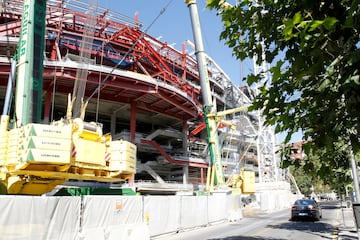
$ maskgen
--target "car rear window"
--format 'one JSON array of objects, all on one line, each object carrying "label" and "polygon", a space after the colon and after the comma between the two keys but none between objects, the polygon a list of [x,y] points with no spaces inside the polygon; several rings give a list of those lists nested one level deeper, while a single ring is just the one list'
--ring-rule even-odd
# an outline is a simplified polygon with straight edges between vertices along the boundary
[{"label": "car rear window", "polygon": [[311,200],[305,199],[303,200],[297,200],[295,203],[295,205],[315,205],[315,201]]}]

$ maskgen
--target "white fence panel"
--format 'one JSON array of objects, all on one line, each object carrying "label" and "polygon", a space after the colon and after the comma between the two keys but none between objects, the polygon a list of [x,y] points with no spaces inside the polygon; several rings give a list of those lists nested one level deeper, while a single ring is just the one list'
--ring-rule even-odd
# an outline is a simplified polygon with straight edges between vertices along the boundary
[{"label": "white fence panel", "polygon": [[146,223],[138,223],[134,224],[123,224],[115,226],[111,226],[106,229],[106,234],[105,232],[106,240],[149,240],[150,238],[149,231],[148,227]]},{"label": "white fence panel", "polygon": [[11,240],[15,239],[20,240],[58,239],[61,240],[76,239],[79,231],[80,211],[80,197],[51,197],[29,196],[0,196],[0,235],[2,240]]},{"label": "white fence panel", "polygon": [[105,228],[109,226],[124,224],[128,224],[139,223],[143,222],[143,215],[142,211],[143,209],[142,200],[142,196],[110,196],[108,195],[104,196],[99,195],[95,196],[84,196],[83,201],[83,214],[82,229],[88,229],[101,227]]},{"label": "white fence panel", "polygon": [[[185,229],[197,228],[221,221],[232,220],[241,216],[241,197],[222,194],[207,196],[99,196],[68,197],[22,196],[0,196],[0,240],[36,240],[40,239],[47,240],[110,240],[114,239],[121,240],[147,240],[156,236],[173,233]],[[285,204],[279,201],[280,206]],[[262,192],[261,196],[266,195]]]},{"label": "white fence panel", "polygon": [[103,228],[94,228],[90,229],[87,229],[82,232],[79,237],[79,240],[105,240],[105,232]]},{"label": "white fence panel", "polygon": [[144,210],[145,222],[148,222],[150,236],[155,236],[163,234],[168,233],[176,232],[179,228],[180,214],[180,196],[144,196]]},{"label": "white fence panel", "polygon": [[207,212],[208,210],[208,215],[209,223],[212,223],[227,220],[228,216],[227,209],[227,198],[228,196],[224,194],[218,194],[214,195],[208,196],[208,207]]},{"label": "white fence panel", "polygon": [[206,226],[208,223],[208,209],[207,211],[208,205],[208,197],[206,196],[181,196],[181,212],[180,225],[181,229],[192,228],[202,226]]},{"label": "white fence panel", "polygon": [[227,198],[227,204],[226,202],[227,210],[227,215],[228,213],[227,220],[230,222],[237,222],[243,218],[242,211],[242,206],[241,195],[228,195]]}]

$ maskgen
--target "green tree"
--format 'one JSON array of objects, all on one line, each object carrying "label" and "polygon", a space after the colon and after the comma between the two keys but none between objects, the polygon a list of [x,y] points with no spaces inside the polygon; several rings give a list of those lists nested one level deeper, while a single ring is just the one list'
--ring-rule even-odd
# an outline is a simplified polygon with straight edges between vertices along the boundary
[{"label": "green tree", "polygon": [[[267,124],[275,125],[275,132],[288,132],[284,144],[290,141],[292,134],[300,130],[303,132],[304,150],[306,154],[315,154],[321,157],[318,168],[314,168],[313,172],[320,171],[321,177],[325,179],[340,175],[344,176],[348,174],[337,167],[348,163],[349,144],[355,154],[359,154],[360,146],[359,142],[360,124],[360,82],[359,78],[360,62],[359,40],[360,32],[360,21],[359,0],[322,0],[318,1],[308,0],[284,0],[280,1],[268,0],[243,0],[232,6],[221,0],[208,0],[207,5],[211,9],[215,9],[221,16],[224,25],[224,29],[220,36],[233,51],[233,55],[242,60],[257,57],[258,64],[265,60],[272,66],[269,70],[272,77],[271,81],[259,86],[259,93],[254,102],[252,109],[261,109],[266,119]],[[249,85],[263,83],[262,73],[256,75],[250,74],[246,79]],[[285,158],[284,167],[294,163]],[[341,149],[341,155],[334,149]]]},{"label": "green tree", "polygon": [[311,149],[308,155],[305,156],[303,160],[295,160],[290,167],[290,171],[293,175],[301,189],[302,193],[308,194],[310,185],[314,187],[316,193],[322,193],[329,192],[329,187],[339,194],[343,194],[346,192],[346,188],[351,182],[351,175],[349,167],[349,161],[347,161],[347,153],[343,144],[338,143],[332,153],[324,149],[316,148]]}]

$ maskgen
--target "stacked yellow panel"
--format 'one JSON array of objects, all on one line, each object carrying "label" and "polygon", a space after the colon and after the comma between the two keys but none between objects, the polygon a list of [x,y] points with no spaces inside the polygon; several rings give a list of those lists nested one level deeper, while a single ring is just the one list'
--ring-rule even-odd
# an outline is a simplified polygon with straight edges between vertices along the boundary
[{"label": "stacked yellow panel", "polygon": [[69,125],[60,126],[40,124],[27,124],[23,129],[21,139],[21,150],[20,161],[23,162],[46,163],[49,164],[70,164],[71,150],[71,126]]},{"label": "stacked yellow panel", "polygon": [[89,140],[79,137],[74,136],[73,139],[72,163],[72,165],[82,167],[89,168],[93,168],[104,167],[105,165],[105,143],[101,141],[95,141]]},{"label": "stacked yellow panel", "polygon": [[17,165],[19,162],[19,158],[21,154],[22,134],[23,130],[22,126],[21,128],[15,128],[10,130],[9,133],[8,143],[7,152],[7,160],[6,165]]},{"label": "stacked yellow panel", "polygon": [[255,172],[249,171],[243,171],[243,177],[242,192],[245,193],[255,193]]},{"label": "stacked yellow panel", "polygon": [[6,162],[7,156],[8,142],[8,138],[9,134],[8,131],[3,131],[5,132],[0,132],[0,167],[3,166],[5,166],[7,161]]},{"label": "stacked yellow panel", "polygon": [[73,130],[73,134],[72,138],[73,142],[72,151],[72,163],[70,165],[87,169],[92,169],[101,170],[105,169],[106,138],[102,133],[102,126],[95,123],[91,123],[85,122],[80,119],[74,119],[72,123]]},{"label": "stacked yellow panel", "polygon": [[116,140],[118,141],[112,141],[110,144],[110,153],[109,170],[112,171],[121,171],[122,173],[126,173],[131,174],[136,173],[136,153],[137,149],[135,144],[132,144],[131,142],[120,140]]}]

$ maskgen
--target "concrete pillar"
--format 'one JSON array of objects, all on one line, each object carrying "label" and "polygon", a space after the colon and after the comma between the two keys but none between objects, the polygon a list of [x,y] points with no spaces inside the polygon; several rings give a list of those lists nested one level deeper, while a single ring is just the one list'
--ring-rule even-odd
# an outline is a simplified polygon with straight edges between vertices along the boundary
[{"label": "concrete pillar", "polygon": [[116,119],[117,111],[114,111],[111,116],[110,129],[111,136],[114,136],[116,133]]},{"label": "concrete pillar", "polygon": [[[183,151],[185,156],[187,157],[189,156],[188,149],[188,140],[187,142],[188,136],[188,127],[187,122],[185,119],[183,122],[183,130],[182,134],[183,140],[182,138],[183,146]],[[187,165],[183,167],[183,185],[188,184],[189,172],[189,166]]]},{"label": "concrete pillar", "polygon": [[47,89],[45,93],[44,114],[44,118],[42,122],[46,124],[50,122],[50,115],[52,106],[51,103],[52,93],[51,89]]}]

